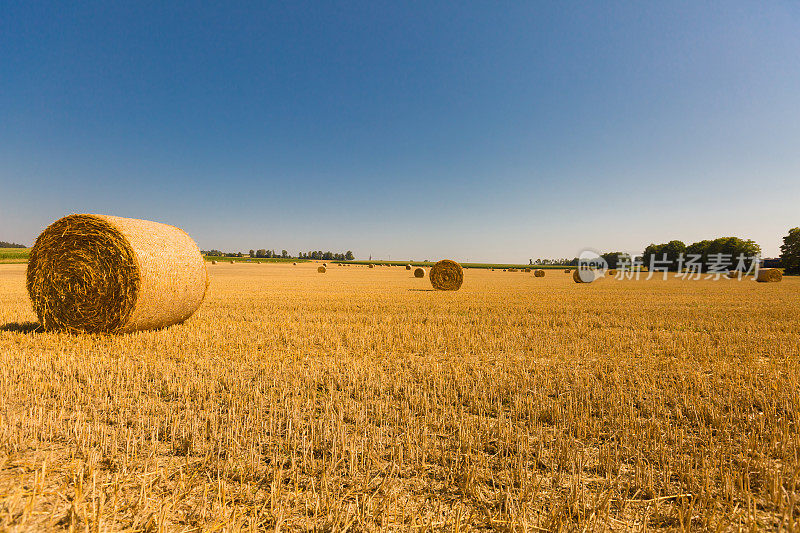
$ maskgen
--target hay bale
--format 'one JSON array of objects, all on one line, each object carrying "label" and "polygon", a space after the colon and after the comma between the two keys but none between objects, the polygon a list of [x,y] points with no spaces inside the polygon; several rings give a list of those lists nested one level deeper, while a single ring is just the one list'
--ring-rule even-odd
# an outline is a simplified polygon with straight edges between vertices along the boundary
[{"label": "hay bale", "polygon": [[180,228],[154,222],[101,215],[75,214],[60,219],[46,228],[38,238],[31,252],[27,273],[27,287],[35,311],[44,329],[94,333],[129,332],[169,326],[186,320],[199,308],[205,296],[209,281],[205,263],[195,242]]},{"label": "hay bale", "polygon": [[782,279],[782,271],[773,267],[768,269],[760,269],[757,276],[756,281],[761,282],[780,282]]},{"label": "hay bale", "polygon": [[569,274],[570,273],[573,271],[570,269],[565,269],[564,272]]},{"label": "hay bale", "polygon": [[405,266],[406,270],[412,270],[412,265],[410,264],[408,264]]},{"label": "hay bale", "polygon": [[374,268],[374,264],[371,264],[371,263],[367,266],[370,268]]},{"label": "hay bale", "polygon": [[293,266],[296,266],[298,264],[295,262],[293,262]]},{"label": "hay bale", "polygon": [[506,270],[509,272],[517,272],[517,269],[515,268],[510,268]]},{"label": "hay bale", "polygon": [[217,263],[217,261],[213,260],[211,262],[212,265],[216,265]]},{"label": "hay bale", "polygon": [[611,277],[613,277],[617,275],[617,270],[615,269],[610,269],[606,271],[606,276]]},{"label": "hay bale", "polygon": [[432,267],[429,273],[429,278],[434,288],[438,290],[458,290],[461,286],[463,282],[463,270],[460,264],[451,260],[441,260]]},{"label": "hay bale", "polygon": [[524,267],[523,272],[528,273],[532,272],[530,268],[525,268]]},{"label": "hay bale", "polygon": [[573,273],[573,279],[575,283],[590,283],[596,280],[596,276],[594,270],[584,269],[576,269]]},{"label": "hay bale", "polygon": [[419,267],[414,270],[414,277],[417,278],[422,278],[425,276],[425,272],[423,268]]},{"label": "hay bale", "polygon": [[324,266],[319,266],[317,270],[319,274],[320,273],[326,273],[326,267]]},{"label": "hay bale", "polygon": [[323,263],[322,266],[326,268],[327,268],[327,263]]},{"label": "hay bale", "polygon": [[534,276],[538,278],[539,277],[544,277],[545,275],[545,271],[542,269],[538,269],[534,271]]},{"label": "hay bale", "polygon": [[727,277],[733,279],[733,278],[737,278],[741,279],[743,272],[735,270],[732,270],[727,272]]}]

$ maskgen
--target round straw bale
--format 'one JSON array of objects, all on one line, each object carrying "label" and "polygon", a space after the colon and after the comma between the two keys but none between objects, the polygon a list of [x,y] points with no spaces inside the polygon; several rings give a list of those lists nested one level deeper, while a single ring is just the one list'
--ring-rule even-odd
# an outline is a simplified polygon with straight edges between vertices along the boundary
[{"label": "round straw bale", "polygon": [[319,274],[320,273],[326,273],[326,267],[324,266],[319,266],[317,270]]},{"label": "round straw bale", "polygon": [[534,271],[534,276],[537,277],[544,277],[545,275],[545,271],[542,269],[538,269]]},{"label": "round straw bale", "polygon": [[405,266],[406,270],[412,270],[412,265],[410,264],[408,264]]},{"label": "round straw bale", "polygon": [[434,265],[430,270],[429,274],[429,278],[434,288],[438,290],[458,290],[461,286],[463,282],[463,270],[460,264],[451,260],[441,260]]},{"label": "round straw bale", "polygon": [[506,270],[509,272],[517,272],[517,269],[515,268],[510,268]]},{"label": "round straw bale", "polygon": [[419,278],[423,278],[425,274],[425,272],[423,268],[419,267],[414,270],[414,277]]},{"label": "round straw bale", "polygon": [[323,263],[322,266],[326,268],[327,268],[327,263]]},{"label": "round straw bale", "polygon": [[594,270],[584,269],[576,269],[573,273],[573,279],[575,283],[590,283],[596,280],[596,276]]},{"label": "round straw bale", "polygon": [[524,267],[523,272],[528,273],[532,272],[530,268],[525,268]]},{"label": "round straw bale", "polygon": [[217,261],[213,260],[211,262],[212,265],[216,265],[217,263]]},{"label": "round straw bale", "polygon": [[741,278],[743,274],[741,271],[733,270],[731,270],[727,272],[727,277],[732,279],[735,278]]},{"label": "round straw bale", "polygon": [[296,266],[298,264],[295,262],[293,262],[293,266]]},{"label": "round straw bale", "polygon": [[101,215],[76,214],[59,219],[42,232],[31,251],[27,274],[27,288],[36,313],[44,329],[94,333],[129,332],[169,326],[186,320],[198,309],[204,298],[209,281],[205,263],[195,242],[180,228],[154,222]]},{"label": "round straw bale", "polygon": [[374,268],[374,264],[371,263],[367,266],[370,268]]},{"label": "round straw bale", "polygon": [[570,273],[573,271],[570,269],[565,269],[564,272],[569,274]]},{"label": "round straw bale", "polygon": [[617,275],[617,270],[615,269],[608,269],[606,273],[606,276],[611,277],[613,277]]},{"label": "round straw bale", "polygon": [[761,282],[780,282],[782,279],[782,271],[773,267],[768,269],[760,269],[757,276],[756,281]]}]

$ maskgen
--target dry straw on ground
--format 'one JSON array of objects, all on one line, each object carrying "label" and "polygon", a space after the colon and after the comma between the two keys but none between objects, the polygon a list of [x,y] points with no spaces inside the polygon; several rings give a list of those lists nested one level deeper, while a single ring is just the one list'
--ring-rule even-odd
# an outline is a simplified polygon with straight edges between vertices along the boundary
[{"label": "dry straw on ground", "polygon": [[419,267],[414,270],[414,277],[419,278],[423,278],[425,274],[425,272],[423,268]]},{"label": "dry straw on ground", "polygon": [[65,217],[53,223],[39,236],[31,253],[27,273],[27,287],[35,311],[45,329],[78,332],[129,332],[169,326],[184,321],[198,309],[204,298],[208,284],[206,265],[195,242],[180,228],[154,222],[101,215],[76,214]]},{"label": "dry straw on ground", "polygon": [[780,282],[782,279],[782,274],[781,270],[773,268],[765,269],[759,270],[758,275],[756,279],[759,282]]},{"label": "dry straw on ground", "polygon": [[590,283],[596,280],[596,275],[594,271],[589,269],[576,269],[573,273],[573,279],[575,283]]},{"label": "dry straw on ground", "polygon": [[320,273],[325,273],[326,271],[326,267],[324,266],[319,266],[317,270],[319,274]]},{"label": "dry straw on ground", "polygon": [[463,270],[460,264],[451,260],[441,260],[432,267],[429,274],[429,278],[434,288],[438,290],[458,290],[461,286],[463,282]]},{"label": "dry straw on ground", "polygon": [[538,269],[534,271],[534,276],[537,277],[544,277],[545,275],[545,271],[542,269]]}]

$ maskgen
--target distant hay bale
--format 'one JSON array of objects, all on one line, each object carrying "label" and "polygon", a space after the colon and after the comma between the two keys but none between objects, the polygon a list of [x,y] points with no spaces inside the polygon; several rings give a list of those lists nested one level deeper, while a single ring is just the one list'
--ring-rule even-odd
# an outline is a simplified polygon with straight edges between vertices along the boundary
[{"label": "distant hay bale", "polygon": [[188,319],[200,306],[205,296],[209,281],[205,262],[195,242],[182,230],[173,226],[148,221],[101,215],[75,214],[58,220],[46,228],[38,238],[31,252],[27,273],[27,288],[38,318],[46,330],[58,330],[76,333],[123,333],[170,326]]},{"label": "distant hay bale", "polygon": [[320,273],[326,273],[326,267],[324,266],[319,266],[317,270],[319,274]]},{"label": "distant hay bale", "polygon": [[530,268],[525,268],[524,267],[523,272],[528,273],[532,272]]},{"label": "distant hay bale", "polygon": [[327,263],[323,263],[322,266],[327,268]]},{"label": "distant hay bale", "polygon": [[410,264],[408,264],[405,266],[406,270],[412,270],[412,265]]},{"label": "distant hay bale", "polygon": [[780,282],[782,279],[782,271],[773,267],[768,269],[763,269],[759,270],[758,275],[755,281],[762,282]]},{"label": "distant hay bale", "polygon": [[212,265],[216,265],[217,263],[217,261],[216,260],[212,260],[211,263]]},{"label": "distant hay bale", "polygon": [[370,268],[374,268],[374,264],[371,263],[367,266]]},{"label": "distant hay bale", "polygon": [[743,274],[741,271],[733,270],[727,272],[727,277],[732,279],[735,278],[741,278]]},{"label": "distant hay bale", "polygon": [[414,270],[414,277],[417,278],[422,278],[425,276],[425,272],[423,268],[419,267]]},{"label": "distant hay bale", "polygon": [[542,269],[538,269],[534,271],[534,276],[537,277],[544,277],[545,275],[545,271]]},{"label": "distant hay bale", "polygon": [[295,266],[298,264],[295,262],[293,262],[293,265]]},{"label": "distant hay bale", "polygon": [[606,271],[606,276],[611,277],[613,277],[617,275],[617,270],[615,269],[610,269]]},{"label": "distant hay bale", "polygon": [[230,264],[235,264],[235,261],[230,261]]},{"label": "distant hay bale", "polygon": [[458,290],[461,286],[463,282],[463,270],[460,264],[454,261],[445,259],[438,262],[430,269],[429,278],[434,288],[438,290]]},{"label": "distant hay bale", "polygon": [[590,283],[596,280],[596,275],[593,270],[585,269],[576,269],[573,273],[573,279],[575,283]]},{"label": "distant hay bale", "polygon": [[573,271],[570,269],[565,269],[564,272],[569,274],[570,273]]},{"label": "distant hay bale", "polygon": [[506,270],[509,272],[517,272],[517,269],[515,268],[510,268]]}]

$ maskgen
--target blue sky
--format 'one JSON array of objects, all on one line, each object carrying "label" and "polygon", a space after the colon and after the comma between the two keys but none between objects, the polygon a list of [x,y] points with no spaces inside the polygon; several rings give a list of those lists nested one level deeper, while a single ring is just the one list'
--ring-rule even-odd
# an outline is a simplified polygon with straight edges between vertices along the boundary
[{"label": "blue sky", "polygon": [[772,256],[789,228],[800,225],[800,4],[787,2],[362,2],[251,3],[109,2],[86,3],[4,2],[0,13],[0,239],[30,243],[49,222],[72,212],[106,213],[161,221],[184,227],[204,249],[353,250],[357,256],[484,261],[525,261],[529,258],[573,256],[582,248],[637,251],[649,243],[733,235],[756,240]]}]

